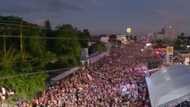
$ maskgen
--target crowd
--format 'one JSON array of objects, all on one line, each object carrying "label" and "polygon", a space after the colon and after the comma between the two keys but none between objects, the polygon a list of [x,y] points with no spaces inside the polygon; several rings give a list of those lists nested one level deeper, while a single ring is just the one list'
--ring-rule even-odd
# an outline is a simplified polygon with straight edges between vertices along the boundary
[{"label": "crowd", "polygon": [[35,98],[33,99],[32,103],[33,107],[150,107],[150,103],[149,99],[148,92],[144,76],[144,71],[147,70],[145,65],[147,57],[151,56],[151,53],[141,52],[142,44],[134,43],[120,48],[116,48],[112,49],[109,55],[103,58],[99,61],[91,65],[87,66],[83,69],[81,69],[76,73],[71,75],[63,80],[59,81],[55,84],[50,86],[43,92]]}]

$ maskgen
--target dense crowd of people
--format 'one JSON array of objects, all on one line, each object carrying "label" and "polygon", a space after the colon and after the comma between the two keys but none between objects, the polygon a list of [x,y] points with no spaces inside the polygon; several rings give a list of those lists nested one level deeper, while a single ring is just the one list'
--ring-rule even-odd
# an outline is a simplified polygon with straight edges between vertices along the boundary
[{"label": "dense crowd of people", "polygon": [[120,48],[116,48],[112,49],[109,55],[104,57],[99,61],[95,63],[80,69],[77,73],[71,75],[63,80],[59,81],[55,84],[50,86],[40,95],[33,99],[32,104],[35,107],[150,107],[150,103],[147,88],[145,81],[144,75],[144,71],[147,70],[146,64],[146,58],[152,55],[141,51],[142,45],[137,43],[134,43]]}]

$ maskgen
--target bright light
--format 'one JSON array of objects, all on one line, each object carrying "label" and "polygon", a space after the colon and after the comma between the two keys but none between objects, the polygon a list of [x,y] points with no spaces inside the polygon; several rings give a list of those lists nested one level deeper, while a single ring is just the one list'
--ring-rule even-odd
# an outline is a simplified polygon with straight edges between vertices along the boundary
[{"label": "bright light", "polygon": [[126,33],[131,33],[132,32],[132,28],[128,27],[126,31],[128,32]]},{"label": "bright light", "polygon": [[189,57],[186,57],[184,63],[185,65],[189,65],[190,59]]},{"label": "bright light", "polygon": [[150,43],[146,43],[147,48],[148,47],[153,45]]},{"label": "bright light", "polygon": [[161,53],[158,51],[156,51],[156,54],[159,55]]}]

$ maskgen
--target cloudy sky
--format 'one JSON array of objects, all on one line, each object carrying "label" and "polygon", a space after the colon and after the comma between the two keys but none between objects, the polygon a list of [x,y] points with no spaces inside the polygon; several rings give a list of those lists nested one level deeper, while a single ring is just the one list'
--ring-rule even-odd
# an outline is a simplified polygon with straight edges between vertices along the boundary
[{"label": "cloudy sky", "polygon": [[22,16],[26,20],[34,22],[40,24],[42,24],[44,20],[49,19],[53,25],[58,25],[63,23],[72,24],[80,28],[88,28],[91,32],[96,33],[124,33],[127,26],[131,26],[135,32],[144,32],[144,33],[161,30],[159,29],[166,25],[171,25],[175,26],[178,32],[182,32],[190,33],[190,0],[0,0],[0,15],[13,15]]}]

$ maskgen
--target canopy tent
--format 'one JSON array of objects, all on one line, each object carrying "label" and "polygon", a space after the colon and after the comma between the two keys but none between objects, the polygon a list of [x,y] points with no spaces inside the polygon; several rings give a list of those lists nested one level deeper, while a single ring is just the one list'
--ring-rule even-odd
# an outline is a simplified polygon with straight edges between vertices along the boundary
[{"label": "canopy tent", "polygon": [[151,102],[152,107],[172,107],[185,101],[190,101],[190,66],[182,65],[172,65],[172,66],[160,69],[159,71],[152,74],[151,76],[147,77],[146,76],[147,87],[148,85],[149,94]]}]

